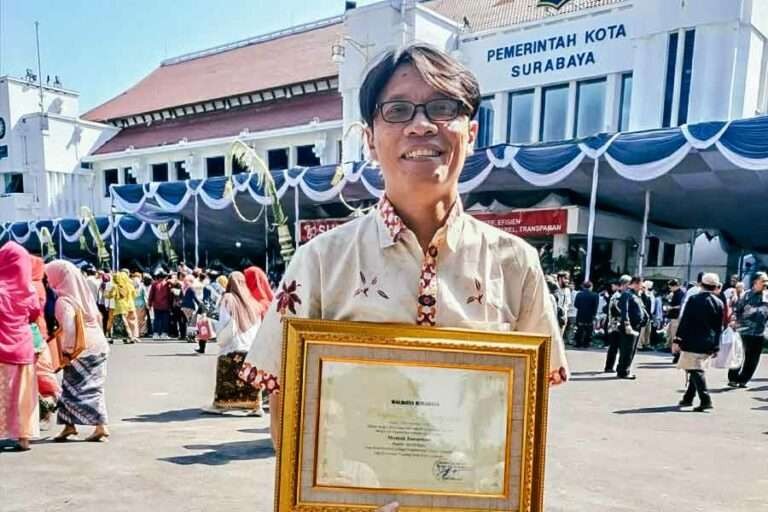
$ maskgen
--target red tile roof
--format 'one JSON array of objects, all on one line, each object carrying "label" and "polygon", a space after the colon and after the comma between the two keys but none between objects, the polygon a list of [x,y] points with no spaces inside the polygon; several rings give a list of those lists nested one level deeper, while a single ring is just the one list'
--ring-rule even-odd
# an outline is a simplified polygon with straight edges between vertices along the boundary
[{"label": "red tile roof", "polygon": [[422,4],[426,7],[458,22],[463,23],[465,16],[469,23],[469,31],[476,32],[533,21],[586,9],[624,2],[626,0],[574,0],[564,5],[559,11],[549,8],[537,7],[538,0],[427,0]]},{"label": "red tile roof", "polygon": [[320,122],[342,120],[342,98],[336,91],[302,96],[286,100],[279,100],[265,104],[179,118],[167,121],[124,128],[116,135],[92,153],[96,155],[123,151],[132,146],[136,149],[175,144],[185,137],[188,142],[239,135],[245,129],[255,132],[308,124],[316,117]]},{"label": "red tile roof", "polygon": [[228,50],[215,52],[175,63],[168,62],[160,66],[134,86],[114,98],[84,114],[85,119],[93,121],[105,121],[154,111],[319,79],[338,76],[338,69],[331,59],[331,47],[342,31],[342,23],[332,20],[327,23],[319,22],[319,27]]}]

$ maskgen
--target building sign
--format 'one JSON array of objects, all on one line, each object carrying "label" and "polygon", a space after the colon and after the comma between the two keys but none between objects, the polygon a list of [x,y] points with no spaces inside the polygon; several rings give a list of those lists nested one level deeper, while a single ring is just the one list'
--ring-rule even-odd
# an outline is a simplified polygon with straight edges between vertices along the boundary
[{"label": "building sign", "polygon": [[325,219],[303,220],[299,220],[300,243],[305,243],[319,235],[336,227],[345,223],[352,219],[345,218],[341,219]]},{"label": "building sign", "polygon": [[478,77],[483,91],[488,92],[519,89],[586,77],[591,77],[629,70],[632,50],[630,19],[627,13],[615,14],[559,23],[541,28],[495,35],[485,38],[464,41],[462,50],[468,58],[469,66]]},{"label": "building sign", "polygon": [[533,210],[529,211],[523,210],[495,213],[471,213],[474,217],[508,233],[522,237],[541,237],[567,233],[567,211],[563,209],[547,209],[545,210]]},{"label": "building sign", "polygon": [[[523,237],[541,237],[567,233],[567,211],[563,209],[548,209],[544,210],[521,210],[506,212],[492,213],[468,212],[474,217],[508,233]],[[305,243],[317,236],[347,222],[350,218],[326,219],[299,220],[300,243]]]}]

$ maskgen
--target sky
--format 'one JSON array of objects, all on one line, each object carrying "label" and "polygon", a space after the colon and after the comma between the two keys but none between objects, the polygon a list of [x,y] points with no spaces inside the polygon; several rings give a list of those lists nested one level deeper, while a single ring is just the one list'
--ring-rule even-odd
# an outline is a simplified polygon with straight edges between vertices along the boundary
[{"label": "sky", "polygon": [[[42,75],[59,76],[64,87],[80,92],[80,109],[82,113],[121,93],[159,66],[164,59],[343,13],[345,0],[0,0],[0,75],[22,77],[28,67],[37,72],[35,36],[35,20],[40,22],[40,36]],[[374,0],[358,0],[358,6],[374,3]]]}]

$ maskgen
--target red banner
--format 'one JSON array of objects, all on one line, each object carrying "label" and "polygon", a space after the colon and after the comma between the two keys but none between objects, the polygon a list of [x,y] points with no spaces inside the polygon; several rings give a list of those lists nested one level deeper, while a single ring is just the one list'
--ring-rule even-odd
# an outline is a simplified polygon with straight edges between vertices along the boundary
[{"label": "red banner", "polygon": [[300,238],[300,243],[305,243],[319,235],[336,227],[345,223],[350,219],[316,219],[312,220],[300,220],[299,224]]},{"label": "red banner", "polygon": [[[565,234],[567,230],[567,211],[563,209],[549,209],[528,211],[524,210],[498,213],[470,213],[473,217],[504,231],[522,237],[533,237],[550,236],[556,234]],[[313,220],[303,220],[299,221],[300,243],[306,243],[315,237],[352,219],[315,219]]]},{"label": "red banner", "polygon": [[474,217],[508,233],[523,237],[536,237],[567,233],[567,211],[563,209],[548,209],[546,210],[536,210],[528,211],[524,210],[496,213],[471,213]]}]

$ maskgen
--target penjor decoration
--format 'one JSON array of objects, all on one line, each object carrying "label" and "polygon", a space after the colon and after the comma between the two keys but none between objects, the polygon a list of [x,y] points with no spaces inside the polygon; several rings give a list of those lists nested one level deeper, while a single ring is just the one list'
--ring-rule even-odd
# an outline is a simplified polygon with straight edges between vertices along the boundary
[{"label": "penjor decoration", "polygon": [[232,194],[232,203],[238,215],[243,218],[237,207],[232,172],[232,162],[234,158],[248,170],[250,174],[256,175],[258,186],[262,187],[271,200],[271,208],[278,235],[281,256],[286,266],[290,261],[295,249],[288,224],[288,219],[283,210],[278,195],[274,179],[267,166],[254,149],[238,139],[233,142],[226,159],[226,168],[225,172],[229,179],[226,186],[225,194]]},{"label": "penjor decoration", "polygon": [[[87,223],[88,230],[94,242],[96,250],[97,263],[99,268],[109,268],[111,264],[111,259],[110,254],[102,238],[97,225],[96,220],[91,210],[86,206],[81,207],[81,215],[83,222]],[[81,235],[80,240],[80,245],[83,250],[88,250],[87,243],[84,235]]]}]

